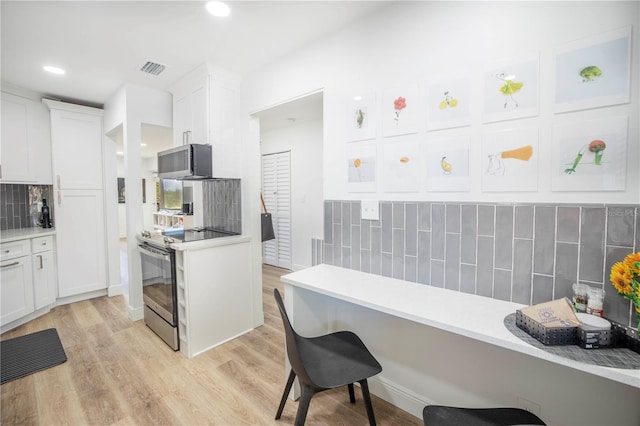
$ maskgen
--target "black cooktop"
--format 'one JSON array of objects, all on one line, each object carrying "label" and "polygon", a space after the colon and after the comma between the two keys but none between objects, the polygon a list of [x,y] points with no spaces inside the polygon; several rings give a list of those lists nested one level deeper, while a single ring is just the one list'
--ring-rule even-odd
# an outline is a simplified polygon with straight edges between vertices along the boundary
[{"label": "black cooktop", "polygon": [[164,235],[183,242],[187,242],[203,240],[238,235],[240,234],[207,228],[195,228],[191,229],[167,229],[162,232]]}]

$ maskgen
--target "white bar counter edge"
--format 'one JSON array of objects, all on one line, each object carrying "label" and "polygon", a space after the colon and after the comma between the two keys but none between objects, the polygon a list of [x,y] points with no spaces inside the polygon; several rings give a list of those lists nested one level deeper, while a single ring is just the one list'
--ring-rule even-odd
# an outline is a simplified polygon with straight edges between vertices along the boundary
[{"label": "white bar counter edge", "polygon": [[429,286],[325,264],[321,264],[282,276],[281,280],[288,284],[391,315],[515,351],[635,387],[640,389],[640,370],[623,369],[598,366],[575,361],[555,355],[534,347],[515,336],[506,328],[503,322],[505,317],[525,305]]}]

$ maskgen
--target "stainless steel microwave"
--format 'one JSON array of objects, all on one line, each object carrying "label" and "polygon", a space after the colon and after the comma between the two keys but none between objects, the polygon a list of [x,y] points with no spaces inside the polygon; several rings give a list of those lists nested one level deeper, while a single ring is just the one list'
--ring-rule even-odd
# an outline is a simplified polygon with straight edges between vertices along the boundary
[{"label": "stainless steel microwave", "polygon": [[192,180],[203,179],[212,177],[212,149],[211,145],[197,144],[187,144],[159,152],[157,156],[158,160],[158,177],[164,179],[175,179]]}]

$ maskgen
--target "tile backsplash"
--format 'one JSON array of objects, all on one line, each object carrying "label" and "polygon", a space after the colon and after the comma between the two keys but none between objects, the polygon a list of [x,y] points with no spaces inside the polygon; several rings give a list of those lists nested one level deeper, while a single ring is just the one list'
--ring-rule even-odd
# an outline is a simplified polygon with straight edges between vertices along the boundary
[{"label": "tile backsplash", "polygon": [[324,202],[324,263],[473,294],[525,304],[533,304],[573,295],[572,284],[578,282],[605,289],[605,317],[624,324],[636,325],[630,302],[619,296],[609,281],[610,267],[629,253],[640,250],[640,206],[600,205],[506,204],[439,202],[380,202],[380,221],[362,220],[359,201],[337,201]]},{"label": "tile backsplash", "polygon": [[242,233],[241,198],[241,179],[211,179],[202,181],[203,189],[203,206],[204,226],[210,228],[241,234]]},{"label": "tile backsplash", "polygon": [[51,217],[54,218],[54,207],[51,202],[52,186],[45,185],[7,184],[3,183],[0,186],[0,230],[7,230],[34,227],[39,226],[40,214],[38,210],[38,206],[42,199],[46,199],[50,208]]}]

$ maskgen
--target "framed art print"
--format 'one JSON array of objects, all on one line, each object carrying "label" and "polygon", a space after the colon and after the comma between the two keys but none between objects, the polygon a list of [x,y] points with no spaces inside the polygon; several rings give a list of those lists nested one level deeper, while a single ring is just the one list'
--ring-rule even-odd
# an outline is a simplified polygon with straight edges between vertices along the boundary
[{"label": "framed art print", "polygon": [[346,154],[347,180],[347,192],[375,192],[377,179],[376,170],[377,153],[375,144],[366,143],[364,144],[348,144]]},{"label": "framed art print", "polygon": [[469,80],[465,78],[440,83],[430,84],[427,86],[425,98],[426,110],[426,118],[427,130],[434,130],[458,127],[470,125],[470,111]]},{"label": "framed art print", "polygon": [[383,136],[386,137],[417,133],[419,129],[419,115],[420,105],[418,88],[417,84],[394,89],[388,89],[383,91],[381,112],[382,116]]},{"label": "framed art print", "polygon": [[536,116],[539,112],[539,67],[538,54],[521,60],[505,61],[488,68],[484,75],[484,99],[483,122],[491,122]]},{"label": "framed art print", "polygon": [[482,140],[482,190],[486,192],[500,191],[523,192],[537,191],[538,187],[538,128],[519,128],[484,134]]},{"label": "framed art print", "polygon": [[576,41],[563,46],[556,49],[555,62],[555,75],[554,112],[558,113],[626,103],[630,100],[630,63],[631,41],[631,27],[626,27],[618,30]]},{"label": "framed art print", "polygon": [[621,191],[625,190],[627,156],[628,122],[628,116],[619,116],[585,121],[564,123],[553,128],[552,143],[552,191]]},{"label": "framed art print", "polygon": [[371,92],[360,95],[354,95],[349,99],[346,114],[347,123],[348,123],[346,131],[347,135],[347,141],[357,141],[373,139],[377,136],[377,121],[376,112],[377,108],[375,92]]}]

